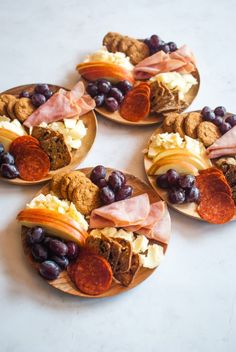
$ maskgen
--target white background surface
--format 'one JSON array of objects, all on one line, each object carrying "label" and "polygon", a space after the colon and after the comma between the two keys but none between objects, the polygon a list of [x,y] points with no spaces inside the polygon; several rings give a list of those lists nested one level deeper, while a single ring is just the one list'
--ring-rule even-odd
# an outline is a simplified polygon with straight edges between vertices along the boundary
[{"label": "white background surface", "polygon": [[[0,190],[0,340],[0,352],[91,351],[99,352],[158,351],[205,352],[236,351],[236,282],[235,278],[236,252],[236,239],[235,222],[220,227],[192,220],[171,211],[173,233],[166,259],[155,274],[134,290],[113,298],[88,300],[68,296],[50,287],[33,272],[23,256],[18,229],[15,219],[17,213],[40,187],[18,187],[0,183]],[[201,76],[201,91],[190,109],[200,109],[206,104],[212,106],[225,105],[229,111],[236,112],[235,28],[236,1],[204,0],[194,1],[146,0],[124,1],[72,0],[42,1],[26,0],[8,1],[0,0],[0,91],[22,84],[34,82],[48,82],[71,87],[77,80],[75,65],[88,53],[100,47],[102,39],[107,31],[116,31],[140,38],[156,33],[168,41],[173,40],[179,45],[188,43],[197,57]],[[98,117],[99,130],[93,149],[82,166],[91,166],[100,163],[109,166],[126,169],[130,172],[144,178],[142,151],[154,127],[142,128],[123,127]]]}]

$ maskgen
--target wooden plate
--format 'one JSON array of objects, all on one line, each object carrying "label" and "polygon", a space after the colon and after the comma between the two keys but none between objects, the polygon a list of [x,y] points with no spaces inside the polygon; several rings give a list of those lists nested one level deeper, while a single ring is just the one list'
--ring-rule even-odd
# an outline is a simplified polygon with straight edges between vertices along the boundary
[{"label": "wooden plate", "polygon": [[[84,297],[95,298],[108,297],[116,295],[129,290],[133,288],[142,282],[146,279],[153,273],[155,269],[141,268],[137,274],[135,278],[129,287],[124,287],[117,283],[113,281],[111,286],[109,290],[104,293],[100,295],[93,296],[85,294],[81,292],[76,288],[74,284],[70,279],[66,271],[61,272],[61,273],[57,279],[52,281],[47,281],[50,285],[64,292],[72,295]],[[149,195],[150,202],[153,203],[159,201],[160,199],[156,192],[148,185],[142,181],[138,178],[128,173],[124,172],[127,178],[127,183],[132,186],[134,191],[133,196],[139,195],[145,193]],[[38,264],[33,261],[31,256],[30,251],[26,244],[25,240],[25,236],[22,232],[22,242],[24,251],[30,262],[33,267],[37,269]],[[49,191],[49,184],[46,184],[36,195],[42,193],[47,194]],[[87,175],[91,172],[92,168],[86,168],[79,170]],[[165,252],[167,248],[166,244],[158,243],[163,246]],[[107,168],[108,174],[115,170]]]},{"label": "wooden plate", "polygon": [[[148,158],[146,154],[145,153],[144,160],[144,164],[145,172],[149,182],[155,191],[156,191],[160,198],[167,202],[170,207],[183,214],[198,220],[200,220],[204,221],[199,215],[196,210],[196,204],[194,203],[178,204],[180,205],[173,204],[168,201],[168,194],[165,190],[158,187],[157,188],[156,181],[156,177],[158,176],[150,176],[148,175],[148,171],[152,164],[152,160]],[[149,139],[148,144],[151,139],[154,136],[158,134],[163,133],[162,127],[158,127],[154,132]]]},{"label": "wooden plate", "polygon": [[[72,152],[72,160],[70,164],[64,167],[54,171],[50,171],[48,175],[44,178],[38,181],[25,181],[19,178],[12,179],[8,179],[0,176],[0,180],[13,184],[20,185],[29,185],[38,184],[50,180],[53,176],[59,172],[65,172],[74,169],[79,166],[79,165],[84,159],[87,155],[91,148],[95,140],[96,135],[97,131],[97,120],[94,111],[91,111],[86,114],[80,117],[83,122],[87,128],[87,133],[82,140],[82,144],[79,149]],[[3,92],[0,94],[7,94],[18,95],[24,90],[28,90],[26,91],[32,92],[37,84],[27,84],[29,85],[24,85],[13,88]],[[58,91],[62,87],[55,85],[49,84],[49,88],[54,92]]]},{"label": "wooden plate", "polygon": [[[142,120],[137,122],[133,122],[126,120],[122,118],[119,112],[120,111],[110,112],[104,107],[100,107],[102,108],[95,108],[95,109],[99,114],[108,119],[124,125],[137,126],[144,126],[151,125],[159,123],[163,120],[163,114],[151,113],[149,116]],[[185,96],[187,104],[186,108],[184,110],[188,108],[191,104],[197,95],[199,90],[200,84],[200,76],[198,70],[191,74],[197,79],[198,83],[198,84],[193,86]],[[182,109],[181,112],[183,111]]]}]

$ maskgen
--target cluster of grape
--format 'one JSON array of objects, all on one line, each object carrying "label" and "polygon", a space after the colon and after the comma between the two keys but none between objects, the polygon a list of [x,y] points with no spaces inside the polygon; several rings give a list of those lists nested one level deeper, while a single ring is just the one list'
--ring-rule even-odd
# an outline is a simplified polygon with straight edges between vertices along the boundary
[{"label": "cluster of grape", "polygon": [[26,98],[30,98],[32,102],[32,104],[36,107],[38,107],[46,102],[53,94],[53,93],[49,88],[47,84],[39,84],[35,86],[34,91],[32,94],[25,90],[20,93],[20,98],[24,97]]},{"label": "cluster of grape", "polygon": [[15,160],[13,156],[9,152],[5,152],[3,144],[0,144],[0,173],[2,177],[10,179],[13,179],[19,176],[19,174],[18,170],[15,165]]},{"label": "cluster of grape", "polygon": [[40,263],[38,270],[41,276],[48,280],[52,280],[57,278],[61,271],[65,270],[69,264],[69,261],[72,261],[76,259],[79,253],[79,248],[76,243],[71,241],[66,243],[61,240],[62,239],[57,239],[46,234],[44,229],[40,227],[36,226],[27,230],[26,237],[26,243],[30,248],[32,256],[35,261]]},{"label": "cluster of grape", "polygon": [[97,107],[100,107],[104,105],[109,111],[113,112],[119,109],[119,107],[124,98],[128,91],[132,89],[132,86],[130,82],[126,80],[118,82],[116,85],[112,85],[111,82],[105,79],[101,79],[93,82],[89,82],[87,86],[87,91],[90,96],[94,98]]},{"label": "cluster of grape", "polygon": [[179,204],[191,202],[198,202],[200,198],[200,193],[198,189],[195,184],[195,177],[191,175],[180,175],[177,171],[173,169],[169,169],[166,173],[157,177],[156,182],[157,186],[163,189],[168,189],[168,197],[169,201],[173,204]]},{"label": "cluster of grape", "polygon": [[150,38],[146,38],[144,41],[145,43],[149,48],[150,54],[152,55],[157,52],[162,50],[163,51],[166,53],[168,53],[173,52],[177,50],[177,46],[176,43],[172,42],[167,42],[169,43],[164,42],[159,36],[154,34]]},{"label": "cluster of grape", "polygon": [[208,121],[213,123],[217,126],[218,126],[222,134],[224,134],[230,130],[230,129],[236,125],[236,115],[231,115],[225,118],[226,112],[226,111],[225,107],[221,106],[214,108],[214,112],[210,107],[206,106],[202,109],[201,114],[202,116],[205,121]]},{"label": "cluster of grape", "polygon": [[124,174],[120,171],[113,171],[106,180],[106,170],[104,166],[98,164],[92,171],[90,177],[91,181],[99,187],[100,191],[100,199],[104,205],[129,198],[132,194],[133,190],[132,186],[126,184],[126,178]]}]

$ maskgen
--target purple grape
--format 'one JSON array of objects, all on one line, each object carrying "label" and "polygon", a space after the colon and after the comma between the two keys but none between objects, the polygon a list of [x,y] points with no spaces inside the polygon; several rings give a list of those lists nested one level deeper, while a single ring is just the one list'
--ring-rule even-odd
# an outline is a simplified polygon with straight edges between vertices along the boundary
[{"label": "purple grape", "polygon": [[31,251],[33,257],[35,261],[39,262],[43,262],[43,261],[47,260],[48,256],[48,251],[46,247],[39,243],[37,243],[32,246]]},{"label": "purple grape", "polygon": [[186,201],[189,202],[199,202],[200,196],[200,192],[198,188],[194,186],[195,187],[193,187],[186,191]]},{"label": "purple grape", "polygon": [[113,112],[117,110],[118,110],[119,106],[119,104],[116,99],[112,97],[109,97],[105,99],[105,102],[107,109],[111,111],[112,112]]},{"label": "purple grape", "polygon": [[123,172],[116,170],[117,171],[113,171],[112,174],[116,174],[120,177],[122,185],[124,185],[126,182],[126,177]]},{"label": "purple grape", "polygon": [[106,177],[106,171],[105,167],[101,165],[97,165],[91,172],[90,177],[91,181],[96,184],[96,182],[100,179],[105,179]]},{"label": "purple grape", "polygon": [[94,98],[96,105],[96,107],[101,107],[104,103],[105,99],[105,95],[103,94],[99,94],[94,97]]},{"label": "purple grape", "polygon": [[1,176],[5,178],[12,179],[17,178],[19,176],[19,172],[16,167],[15,165],[3,164],[2,164],[0,168],[0,174],[3,175]]},{"label": "purple grape", "polygon": [[40,106],[46,102],[46,99],[44,95],[39,93],[36,93],[32,95],[31,100],[33,104],[35,107],[39,107]]},{"label": "purple grape", "polygon": [[97,82],[98,91],[99,93],[108,94],[111,88],[111,84],[108,80],[102,79]]},{"label": "purple grape", "polygon": [[77,243],[71,241],[66,243],[68,248],[67,256],[69,260],[73,260],[77,258],[79,253],[79,245],[78,247]]},{"label": "purple grape", "polygon": [[49,92],[49,88],[47,84],[37,84],[34,90],[36,94],[37,93],[44,95],[48,90]]},{"label": "purple grape", "polygon": [[97,83],[93,82],[89,82],[86,89],[88,93],[91,97],[96,97],[94,96],[98,95],[98,88]]},{"label": "purple grape", "polygon": [[157,186],[163,189],[165,189],[169,188],[169,184],[167,178],[167,174],[164,174],[157,176],[156,181]]},{"label": "purple grape", "polygon": [[161,46],[160,49],[161,50],[165,52],[165,53],[169,53],[170,52],[170,48],[168,44],[165,44]]},{"label": "purple grape", "polygon": [[110,204],[114,202],[115,200],[115,195],[113,191],[107,186],[108,187],[103,187],[100,191],[100,198],[104,205],[105,204]]},{"label": "purple grape", "polygon": [[48,237],[48,236],[44,238],[43,244],[47,247],[49,248],[49,244],[51,239],[51,237]]},{"label": "purple grape", "polygon": [[185,191],[183,189],[179,188],[180,189],[171,189],[168,194],[168,198],[170,202],[170,203],[175,204],[181,204],[185,202]]},{"label": "purple grape", "polygon": [[219,128],[220,128],[221,133],[224,134],[229,131],[232,127],[228,122],[225,122],[223,121]]},{"label": "purple grape", "polygon": [[221,106],[217,107],[216,107],[214,111],[215,115],[221,116],[222,117],[226,114],[226,110],[225,107]]},{"label": "purple grape", "polygon": [[9,152],[5,152],[1,154],[0,157],[0,164],[5,164],[14,165],[15,161],[14,157]]},{"label": "purple grape", "polygon": [[3,152],[4,153],[5,150],[3,145],[4,144],[0,143],[0,156]]},{"label": "purple grape", "polygon": [[19,95],[20,98],[24,98],[22,97],[26,98],[30,98],[31,94],[27,91],[22,91]]},{"label": "purple grape", "polygon": [[151,36],[149,42],[153,48],[157,49],[160,44],[161,40],[161,39],[157,34],[156,36],[155,34]]},{"label": "purple grape", "polygon": [[26,239],[27,244],[30,246],[36,243],[40,243],[44,241],[44,237],[45,233],[44,229],[41,228],[41,227],[35,226],[37,227],[30,228],[27,230]]},{"label": "purple grape", "polygon": [[229,116],[225,119],[225,122],[229,123],[233,128],[236,124],[236,115],[231,115]]},{"label": "purple grape", "polygon": [[52,256],[50,256],[50,260],[54,261],[55,263],[59,265],[59,266],[62,270],[66,269],[69,264],[69,262],[68,258],[63,256],[61,257],[54,255]]},{"label": "purple grape", "polygon": [[180,175],[179,174],[176,170],[172,169],[169,169],[166,174],[167,175],[167,179],[169,184],[172,188],[172,186],[177,186],[178,184]]},{"label": "purple grape", "polygon": [[54,93],[50,90],[47,91],[43,94],[45,97],[47,101],[53,94]]},{"label": "purple grape", "polygon": [[210,107],[206,106],[201,110],[201,116],[202,114],[203,118],[205,118],[205,114],[212,111]]},{"label": "purple grape", "polygon": [[105,178],[100,178],[102,179],[98,179],[95,184],[100,188],[100,189],[107,186],[107,182]]},{"label": "purple grape", "polygon": [[117,88],[124,94],[122,95],[126,95],[128,92],[129,91],[131,90],[133,86],[132,85],[128,80],[122,80],[124,81],[120,81],[117,85]]},{"label": "purple grape", "polygon": [[115,199],[117,201],[123,200],[128,198],[131,197],[132,193],[133,193],[133,189],[132,186],[128,185],[124,185],[116,192]]},{"label": "purple grape", "polygon": [[195,182],[195,177],[191,175],[181,175],[179,179],[179,186],[183,188],[184,189],[188,188],[192,188],[194,186]]},{"label": "purple grape", "polygon": [[58,256],[66,256],[68,251],[67,245],[60,240],[55,239],[51,239],[49,243],[49,248],[52,253]]},{"label": "purple grape", "polygon": [[215,118],[216,117],[214,112],[213,111],[209,111],[205,113],[204,118],[205,120],[210,122],[214,122]]},{"label": "purple grape", "polygon": [[118,191],[118,189],[120,189],[122,185],[122,180],[120,176],[115,172],[112,172],[108,179],[108,184],[110,187],[114,192]]},{"label": "purple grape", "polygon": [[108,96],[111,97],[115,98],[115,99],[119,104],[123,101],[124,97],[122,93],[118,88],[114,87],[112,87],[109,92]]},{"label": "purple grape", "polygon": [[177,50],[177,47],[176,43],[172,42],[169,42],[168,45],[170,49],[171,52],[173,52]]},{"label": "purple grape", "polygon": [[47,260],[40,264],[39,268],[39,272],[42,277],[48,280],[53,280],[57,278],[59,276],[60,272],[60,267],[54,262],[50,260]]},{"label": "purple grape", "polygon": [[223,122],[223,118],[220,116],[216,115],[216,116],[213,122],[215,125],[219,127],[222,123]]}]

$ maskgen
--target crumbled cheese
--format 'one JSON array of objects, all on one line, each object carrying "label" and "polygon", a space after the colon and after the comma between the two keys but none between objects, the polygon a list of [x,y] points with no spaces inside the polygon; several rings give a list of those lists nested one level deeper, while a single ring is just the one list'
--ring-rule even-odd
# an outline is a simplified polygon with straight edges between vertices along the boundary
[{"label": "crumbled cheese", "polygon": [[51,194],[44,195],[42,193],[32,199],[30,203],[25,206],[28,208],[35,208],[46,209],[58,212],[58,213],[67,215],[79,223],[81,227],[83,227],[86,231],[88,228],[88,224],[83,215],[78,211],[73,203],[66,200],[61,200],[57,197]]},{"label": "crumbled cheese", "polygon": [[134,66],[130,63],[130,58],[125,55],[125,54],[121,52],[117,52],[113,53],[109,52],[105,46],[102,47],[102,48],[91,54],[87,56],[84,62],[105,62],[115,64],[124,67],[124,68],[129,70],[133,70]]},{"label": "crumbled cheese", "polygon": [[148,246],[147,254],[141,254],[140,257],[142,265],[145,267],[152,269],[160,265],[160,263],[164,255],[163,251],[163,247],[160,246],[156,244],[154,244]]},{"label": "crumbled cheese", "polygon": [[10,131],[15,133],[20,136],[27,135],[27,134],[22,124],[16,119],[12,120],[9,118],[5,116],[0,116],[0,128],[3,128]]}]

